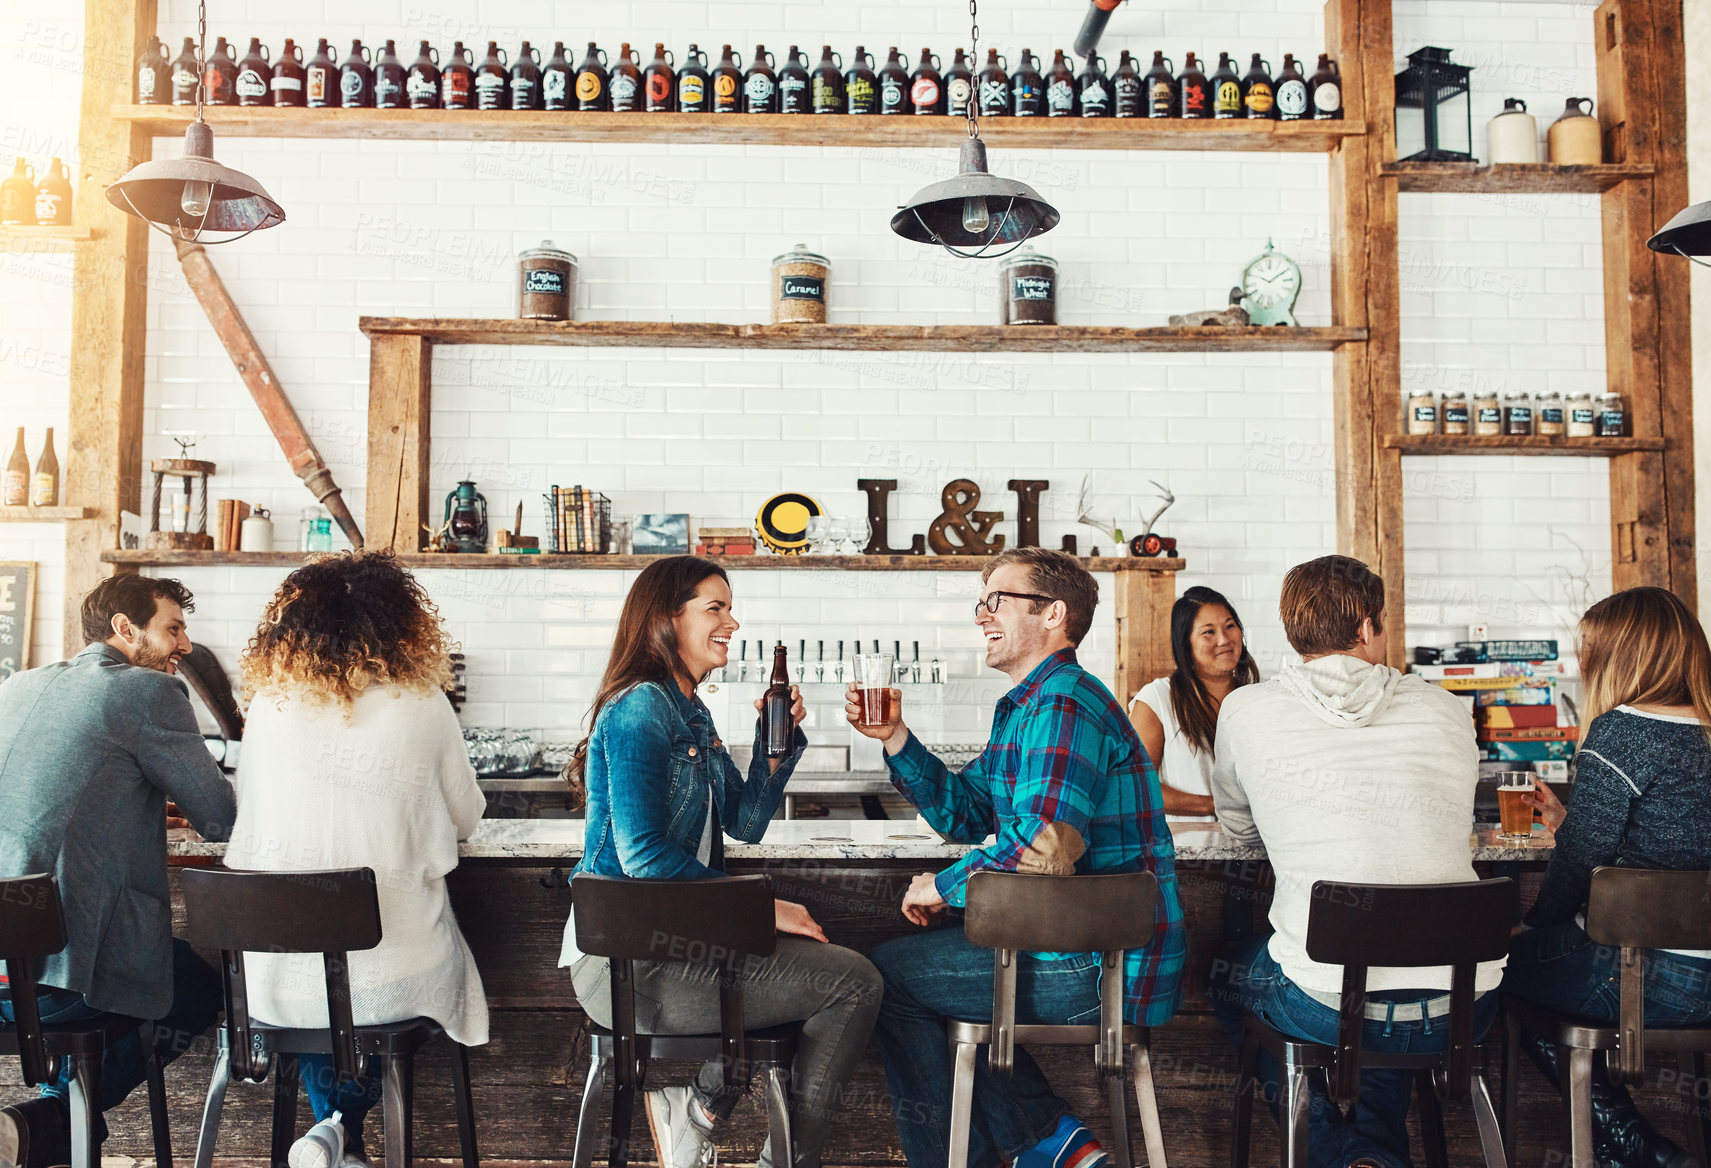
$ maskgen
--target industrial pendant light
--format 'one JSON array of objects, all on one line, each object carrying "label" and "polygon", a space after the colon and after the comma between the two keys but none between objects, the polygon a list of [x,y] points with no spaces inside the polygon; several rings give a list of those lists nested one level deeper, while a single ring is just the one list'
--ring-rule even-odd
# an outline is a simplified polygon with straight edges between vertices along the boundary
[{"label": "industrial pendant light", "polygon": [[[213,133],[204,120],[206,5],[199,2],[197,64],[196,119],[186,130],[184,156],[176,160],[142,162],[106,189],[107,198],[115,207],[145,220],[173,239],[208,244],[230,242],[285,221],[284,211],[253,178],[213,161]],[[206,233],[231,233],[228,238],[210,239]]]},{"label": "industrial pendant light", "polygon": [[[892,231],[909,240],[938,245],[961,258],[996,258],[1013,252],[1027,240],[1056,226],[1061,214],[1025,183],[994,177],[988,173],[985,145],[978,135],[979,88],[973,88],[968,99],[968,140],[962,144],[957,177],[924,187],[890,219]],[[975,0],[970,0],[972,67],[978,69],[978,29]]]},{"label": "industrial pendant light", "polygon": [[1686,207],[1675,216],[1658,232],[1648,240],[1648,247],[1653,251],[1678,254],[1704,266],[1711,265],[1694,257],[1711,255],[1711,202],[1703,202]]}]

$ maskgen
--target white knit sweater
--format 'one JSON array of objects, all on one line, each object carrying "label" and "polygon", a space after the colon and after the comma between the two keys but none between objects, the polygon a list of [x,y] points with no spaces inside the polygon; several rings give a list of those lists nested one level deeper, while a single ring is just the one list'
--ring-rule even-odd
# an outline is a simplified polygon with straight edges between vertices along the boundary
[{"label": "white knit sweater", "polygon": [[[429,1016],[465,1046],[488,1041],[488,1013],[479,973],[452,913],[444,878],[457,864],[457,843],[474,829],[485,808],[453,711],[442,695],[383,688],[362,692],[347,709],[337,704],[316,705],[264,691],[250,705],[237,781],[239,810],[225,862],[232,869],[283,871],[368,867],[376,873],[383,937],[377,948],[350,954],[353,1014],[359,1026]],[[328,1024],[322,959],[317,955],[249,953],[245,959],[251,1011],[258,1020],[275,1025],[321,1029]]]}]

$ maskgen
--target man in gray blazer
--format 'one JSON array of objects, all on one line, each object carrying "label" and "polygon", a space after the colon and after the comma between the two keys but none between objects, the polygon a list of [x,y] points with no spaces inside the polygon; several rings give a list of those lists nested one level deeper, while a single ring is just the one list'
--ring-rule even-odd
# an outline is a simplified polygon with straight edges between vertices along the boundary
[{"label": "man in gray blazer", "polygon": [[[219,973],[172,936],[165,850],[167,800],[208,840],[225,840],[235,817],[235,793],[205,747],[184,683],[174,678],[179,660],[190,651],[184,613],[193,607],[190,594],[178,581],[121,574],[100,583],[82,603],[82,625],[88,647],[72,659],[17,674],[0,687],[0,878],[51,871],[57,877],[67,923],[68,945],[45,963],[39,1000],[43,1021],[72,1022],[112,1013],[156,1022],[152,1032],[163,1060],[175,1058],[213,1023],[222,1004]],[[0,1110],[0,1168],[12,1163],[37,1168],[66,1161],[69,1147],[68,1072],[33,1100]],[[108,1048],[102,1068],[102,1111],[119,1104],[146,1076],[141,1034]],[[12,1003],[0,985],[0,1018],[12,1018]]]}]

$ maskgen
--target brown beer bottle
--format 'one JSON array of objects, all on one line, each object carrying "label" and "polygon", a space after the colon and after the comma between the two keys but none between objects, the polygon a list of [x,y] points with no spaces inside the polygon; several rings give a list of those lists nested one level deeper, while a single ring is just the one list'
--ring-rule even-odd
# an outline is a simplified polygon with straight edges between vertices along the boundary
[{"label": "brown beer bottle", "polygon": [[1236,74],[1227,52],[1221,52],[1219,65],[1210,79],[1214,119],[1223,120],[1240,118],[1243,110],[1241,81]]},{"label": "brown beer bottle", "polygon": [[888,59],[878,72],[879,96],[879,113],[884,114],[906,114],[912,111],[909,95],[909,76],[896,46],[890,46]]},{"label": "brown beer bottle", "polygon": [[584,60],[579,66],[575,82],[576,109],[583,111],[608,111],[610,107],[610,95],[609,76],[606,69],[606,54],[598,48],[595,42],[589,42]]},{"label": "brown beer bottle", "polygon": [[59,506],[59,476],[60,470],[53,444],[53,427],[48,427],[43,451],[37,462],[31,479],[30,506],[43,508]]},{"label": "brown beer bottle", "polygon": [[574,71],[566,58],[564,42],[557,41],[552,55],[542,68],[540,89],[542,108],[548,111],[565,111],[569,109],[573,87]]},{"label": "brown beer bottle", "polygon": [[394,39],[387,39],[382,50],[376,58],[373,69],[374,77],[375,108],[383,109],[402,109],[408,106],[406,87],[406,71],[398,56]]},{"label": "brown beer bottle", "polygon": [[979,117],[1008,116],[1010,110],[1009,80],[1005,64],[995,48],[989,48],[987,62],[978,77],[977,96]]},{"label": "brown beer bottle", "polygon": [[785,758],[791,753],[794,737],[794,727],[791,715],[792,701],[787,659],[787,648],[781,641],[773,650],[773,665],[769,685],[762,697],[761,732],[765,756],[768,760]]},{"label": "brown beer bottle", "polygon": [[1047,115],[1051,117],[1073,116],[1078,113],[1075,74],[1062,49],[1055,50],[1053,65],[1045,78]]},{"label": "brown beer bottle", "polygon": [[1279,119],[1285,121],[1301,120],[1308,115],[1308,104],[1307,83],[1292,54],[1285,53],[1283,66],[1275,81],[1275,101]]},{"label": "brown beer bottle", "polygon": [[206,62],[204,67],[205,103],[211,105],[232,106],[238,104],[235,87],[238,65],[224,37],[218,37],[215,49]]},{"label": "brown beer bottle", "polygon": [[350,54],[339,66],[339,91],[340,103],[343,108],[372,108],[374,104],[374,79],[371,65],[372,53],[359,39],[353,39]]},{"label": "brown beer bottle", "polygon": [[758,114],[778,113],[778,92],[777,77],[772,67],[774,60],[762,44],[757,44],[743,83],[743,102],[744,112]]},{"label": "brown beer bottle", "polygon": [[656,55],[643,73],[644,107],[645,112],[670,112],[675,109],[676,76],[673,64],[674,59],[662,43],[656,43]]},{"label": "brown beer bottle", "polygon": [[[475,107],[480,110],[502,110],[510,107],[508,77],[508,54],[497,46],[496,41],[490,40],[486,56],[476,68],[474,78]],[[600,92],[604,97],[604,84]]]},{"label": "brown beer bottle", "polygon": [[1181,116],[1186,119],[1204,119],[1214,117],[1213,97],[1209,81],[1198,63],[1194,52],[1187,52],[1184,69],[1177,82],[1179,91]]},{"label": "brown beer bottle", "polygon": [[509,106],[512,110],[530,111],[541,109],[542,73],[538,51],[532,47],[529,41],[523,40],[520,46],[518,57],[512,65],[509,76],[510,101]]},{"label": "brown beer bottle", "polygon": [[1308,80],[1308,92],[1311,117],[1315,120],[1341,120],[1343,116],[1343,106],[1340,88],[1340,73],[1335,62],[1330,59],[1326,53],[1320,53],[1315,71]]},{"label": "brown beer bottle", "polygon": [[620,54],[611,67],[609,81],[611,96],[611,109],[615,112],[640,112],[643,107],[643,97],[639,59],[627,42],[621,44]]},{"label": "brown beer bottle", "polygon": [[722,46],[722,57],[711,73],[713,92],[713,112],[723,114],[742,112],[742,73],[739,60],[728,43]]},{"label": "brown beer bottle", "polygon": [[814,114],[839,114],[845,111],[843,76],[841,69],[841,55],[835,53],[829,45],[824,45],[822,58],[811,77],[811,101]]},{"label": "brown beer bottle", "polygon": [[1133,118],[1147,116],[1143,96],[1143,82],[1128,49],[1120,50],[1118,67],[1111,76],[1114,116],[1118,118]]},{"label": "brown beer bottle", "polygon": [[808,71],[797,45],[791,45],[786,60],[778,69],[778,112],[789,114],[803,114],[811,112],[811,91]]},{"label": "brown beer bottle", "polygon": [[877,77],[871,65],[871,58],[862,45],[856,45],[852,66],[844,74],[845,98],[845,112],[852,114],[872,114],[878,111]]},{"label": "brown beer bottle", "polygon": [[914,114],[921,115],[942,115],[945,111],[945,86],[939,70],[939,58],[924,46],[918,65],[910,78],[909,103]]},{"label": "brown beer bottle", "polygon": [[1038,69],[1038,60],[1028,48],[1023,48],[1017,70],[1012,76],[1010,82],[1013,115],[1018,117],[1039,116],[1044,113],[1044,80]]},{"label": "brown beer bottle", "polygon": [[705,53],[693,42],[687,50],[685,64],[677,76],[677,112],[690,113],[710,113],[712,97],[710,78],[706,68],[707,58]]},{"label": "brown beer bottle", "polygon": [[248,51],[240,63],[234,85],[238,105],[248,107],[272,105],[271,75],[272,69],[268,53],[258,37],[252,37]]},{"label": "brown beer bottle", "polygon": [[0,183],[0,224],[13,225],[35,225],[34,203],[35,197],[34,169],[21,157],[16,157],[12,175]]},{"label": "brown beer bottle", "polygon": [[438,65],[439,60],[437,51],[425,39],[419,43],[419,54],[410,67],[406,80],[406,93],[410,109],[439,109],[442,75]]},{"label": "brown beer bottle", "polygon": [[1161,51],[1155,50],[1153,63],[1144,78],[1147,114],[1148,118],[1174,118],[1178,116],[1179,95],[1174,73],[1174,65]]},{"label": "brown beer bottle", "polygon": [[945,75],[944,81],[945,101],[944,111],[948,116],[967,117],[970,103],[975,99],[974,77],[964,50],[959,48],[954,51],[953,63]]},{"label": "brown beer bottle", "polygon": [[30,466],[25,443],[25,432],[23,427],[19,427],[14,451],[6,468],[3,481],[0,485],[0,506],[25,506],[29,502]]},{"label": "brown beer bottle", "polygon": [[194,39],[190,37],[185,37],[180,55],[171,64],[171,100],[173,105],[195,105],[196,91],[199,79],[199,73]]},{"label": "brown beer bottle", "polygon": [[339,106],[338,67],[331,57],[327,38],[319,38],[317,50],[305,69],[306,103],[309,108],[332,108]]},{"label": "brown beer bottle", "polygon": [[1242,78],[1241,87],[1244,116],[1249,119],[1273,120],[1277,118],[1275,91],[1270,73],[1269,62],[1264,61],[1259,53],[1253,53],[1249,72]]},{"label": "brown beer bottle", "polygon": [[170,79],[170,64],[165,46],[156,36],[150,35],[148,47],[139,59],[137,69],[137,104],[169,104],[171,94]]},{"label": "brown beer bottle", "polygon": [[1081,116],[1088,118],[1112,117],[1113,105],[1111,82],[1104,70],[1105,62],[1096,52],[1085,59],[1083,71],[1076,80],[1076,96]]},{"label": "brown beer bottle", "polygon": [[273,65],[271,84],[274,105],[278,107],[301,108],[305,106],[305,69],[301,51],[292,38],[286,38],[280,60]]},{"label": "brown beer bottle", "polygon": [[466,49],[461,41],[457,41],[441,73],[441,100],[443,108],[450,110],[464,110],[473,108],[474,98],[474,72],[471,52]]},{"label": "brown beer bottle", "polygon": [[35,199],[35,220],[38,226],[71,226],[73,219],[73,192],[64,163],[57,157],[52,159],[48,172],[37,184]]}]

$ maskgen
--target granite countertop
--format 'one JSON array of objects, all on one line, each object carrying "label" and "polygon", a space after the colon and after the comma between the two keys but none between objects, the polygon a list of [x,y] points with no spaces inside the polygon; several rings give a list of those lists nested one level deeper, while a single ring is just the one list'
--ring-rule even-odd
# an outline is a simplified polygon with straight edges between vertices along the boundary
[{"label": "granite countertop", "polygon": [[[944,865],[969,851],[968,845],[945,843],[918,820],[825,820],[773,821],[764,840],[754,845],[727,840],[726,857],[734,861],[806,860],[827,861],[919,860]],[[563,863],[581,857],[584,820],[486,819],[459,848],[460,857],[467,860],[501,860]],[[1264,860],[1264,847],[1239,843],[1216,824],[1182,823],[1171,826],[1178,861]],[[1553,849],[1551,836],[1538,826],[1531,841],[1500,841],[1492,828],[1471,833],[1474,860],[1485,862],[1508,861],[1539,862],[1549,859]],[[168,856],[183,859],[224,856],[225,844],[206,842],[183,829],[169,831]]]}]

